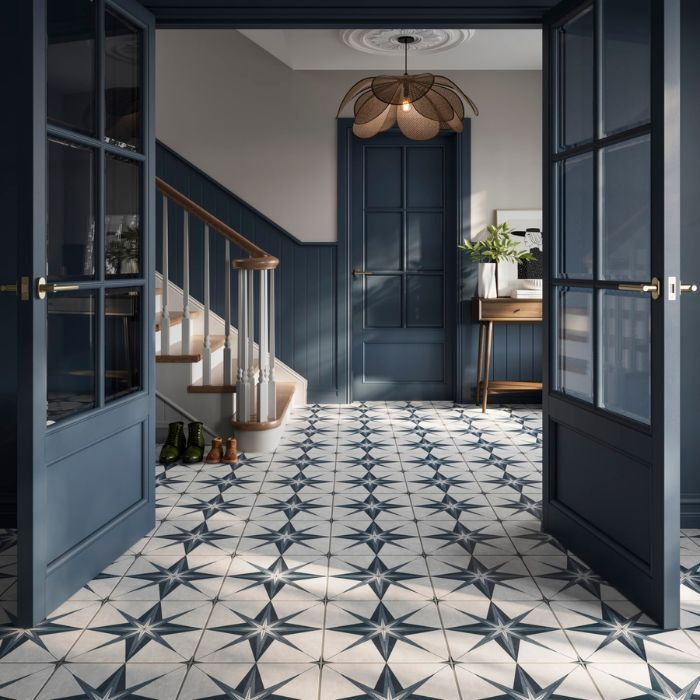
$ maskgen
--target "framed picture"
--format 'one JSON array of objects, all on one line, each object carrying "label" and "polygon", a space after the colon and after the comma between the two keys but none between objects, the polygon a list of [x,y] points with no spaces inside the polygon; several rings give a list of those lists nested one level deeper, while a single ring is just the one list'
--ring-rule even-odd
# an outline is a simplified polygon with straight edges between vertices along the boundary
[{"label": "framed picture", "polygon": [[[538,244],[541,251],[542,231],[542,210],[496,210],[496,221],[497,225],[507,222],[513,237],[522,241],[520,245],[523,249],[530,250]],[[518,265],[514,263],[499,263],[498,271],[499,283],[499,295],[508,297],[514,290],[526,288],[523,280],[518,280]]]}]

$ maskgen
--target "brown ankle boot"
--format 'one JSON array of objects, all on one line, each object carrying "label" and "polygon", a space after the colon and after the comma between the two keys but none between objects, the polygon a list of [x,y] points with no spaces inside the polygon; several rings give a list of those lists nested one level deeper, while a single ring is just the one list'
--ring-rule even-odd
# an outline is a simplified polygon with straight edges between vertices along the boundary
[{"label": "brown ankle boot", "polygon": [[212,444],[211,449],[208,454],[205,460],[207,464],[218,464],[222,463],[222,458],[223,454],[222,447],[222,438],[217,436],[212,439]]},{"label": "brown ankle boot", "polygon": [[224,454],[222,461],[226,464],[233,464],[237,462],[237,442],[235,438],[228,437],[227,439],[225,456]]}]

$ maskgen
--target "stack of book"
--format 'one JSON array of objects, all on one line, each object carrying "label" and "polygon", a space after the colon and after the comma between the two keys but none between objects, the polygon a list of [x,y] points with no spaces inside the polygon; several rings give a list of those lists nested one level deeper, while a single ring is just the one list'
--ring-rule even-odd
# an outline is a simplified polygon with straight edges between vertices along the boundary
[{"label": "stack of book", "polygon": [[511,294],[511,298],[518,299],[542,299],[542,290],[522,289],[514,289]]}]

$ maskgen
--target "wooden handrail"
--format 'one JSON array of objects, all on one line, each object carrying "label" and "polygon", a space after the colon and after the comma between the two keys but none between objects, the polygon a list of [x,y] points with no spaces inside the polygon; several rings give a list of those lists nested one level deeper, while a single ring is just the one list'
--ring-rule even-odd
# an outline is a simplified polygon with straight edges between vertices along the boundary
[{"label": "wooden handrail", "polygon": [[156,177],[156,188],[166,197],[176,203],[183,209],[195,216],[239,247],[247,252],[254,258],[272,258],[267,253],[229,226],[161,179]]}]

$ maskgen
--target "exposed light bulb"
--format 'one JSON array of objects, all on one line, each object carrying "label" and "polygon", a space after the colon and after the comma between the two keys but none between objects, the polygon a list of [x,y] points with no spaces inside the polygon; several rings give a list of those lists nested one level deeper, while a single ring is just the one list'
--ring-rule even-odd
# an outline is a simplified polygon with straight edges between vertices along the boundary
[{"label": "exposed light bulb", "polygon": [[404,99],[402,103],[402,109],[405,113],[406,112],[410,111],[411,107],[410,101],[408,99]]}]

